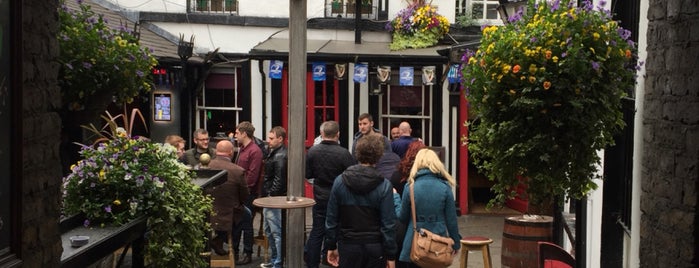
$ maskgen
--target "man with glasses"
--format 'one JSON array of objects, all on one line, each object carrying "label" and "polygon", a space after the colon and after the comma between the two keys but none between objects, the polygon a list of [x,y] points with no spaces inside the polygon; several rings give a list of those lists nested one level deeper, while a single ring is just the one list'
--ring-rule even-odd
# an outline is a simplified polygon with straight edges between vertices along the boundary
[{"label": "man with glasses", "polygon": [[194,131],[193,135],[193,139],[195,146],[185,152],[184,156],[186,164],[193,167],[197,167],[200,163],[199,159],[202,154],[207,153],[213,160],[216,156],[216,153],[214,149],[209,147],[209,135],[207,130],[201,128]]}]

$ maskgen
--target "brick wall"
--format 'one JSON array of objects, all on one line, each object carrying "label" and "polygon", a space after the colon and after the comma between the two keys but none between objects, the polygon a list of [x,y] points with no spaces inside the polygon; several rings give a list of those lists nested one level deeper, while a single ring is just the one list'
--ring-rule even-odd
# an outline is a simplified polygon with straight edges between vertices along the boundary
[{"label": "brick wall", "polygon": [[57,83],[58,66],[54,60],[58,53],[58,44],[54,36],[58,29],[58,18],[56,10],[59,1],[25,0],[20,2],[22,9],[22,74],[23,78],[22,89],[22,126],[23,130],[22,145],[22,209],[22,236],[21,257],[24,267],[58,267],[62,250],[58,228],[61,178],[61,169],[59,152],[61,121],[56,111],[60,105],[60,93]]},{"label": "brick wall", "polygon": [[699,60],[699,2],[694,0],[650,0],[648,14],[648,56],[646,63],[647,74],[645,88],[645,95],[641,96],[645,102],[643,118],[644,135],[643,140],[642,171],[640,263],[642,267],[697,267],[697,193],[699,178],[699,71],[696,64]]}]

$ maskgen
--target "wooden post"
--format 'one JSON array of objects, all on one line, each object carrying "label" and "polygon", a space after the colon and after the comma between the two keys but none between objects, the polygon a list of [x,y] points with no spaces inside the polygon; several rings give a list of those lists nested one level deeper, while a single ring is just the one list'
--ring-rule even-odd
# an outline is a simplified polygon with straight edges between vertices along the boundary
[{"label": "wooden post", "polygon": [[[305,95],[306,89],[306,38],[307,0],[290,0],[289,33],[290,38],[289,57],[289,107],[288,122],[295,122],[288,125],[288,157],[287,200],[302,196],[305,173],[305,162],[304,158],[305,148],[304,144],[306,123],[305,109],[306,103]],[[287,267],[303,267],[303,251],[305,224],[305,209],[289,209],[287,211],[285,243],[287,247],[284,261]]]}]

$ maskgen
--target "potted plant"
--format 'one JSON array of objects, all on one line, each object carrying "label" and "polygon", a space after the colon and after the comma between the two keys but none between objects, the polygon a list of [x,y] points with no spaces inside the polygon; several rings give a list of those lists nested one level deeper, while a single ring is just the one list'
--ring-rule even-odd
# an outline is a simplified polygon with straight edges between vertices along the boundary
[{"label": "potted plant", "polygon": [[438,43],[438,41],[448,33],[450,24],[447,18],[437,13],[435,7],[430,4],[423,1],[416,0],[405,8],[399,11],[395,18],[390,21],[386,24],[386,29],[392,33],[392,40],[389,46],[390,50],[398,50],[410,48],[422,48],[432,46]]},{"label": "potted plant", "polygon": [[[191,183],[194,173],[177,160],[176,149],[168,144],[154,143],[145,138],[130,135],[131,126],[125,115],[112,116],[108,114],[105,118],[108,122],[106,127],[109,131],[97,131],[100,137],[97,144],[93,146],[83,145],[80,154],[83,158],[71,167],[71,172],[63,179],[63,208],[66,215],[83,213],[87,219],[83,225],[97,228],[108,225],[121,225],[143,215],[147,216],[148,233],[146,237],[145,257],[150,266],[159,267],[201,267],[205,264],[199,254],[205,250],[205,234],[211,230],[205,215],[212,210],[212,200],[203,194],[200,188]],[[124,118],[124,127],[118,127],[116,119]],[[136,111],[131,116],[132,121],[140,112]],[[97,130],[91,125],[90,130]]]},{"label": "potted plant", "polygon": [[525,184],[530,203],[534,204],[552,196],[582,198],[597,186],[592,180],[600,176],[596,173],[600,158],[597,152],[613,143],[613,135],[624,127],[620,101],[635,85],[636,53],[635,45],[629,38],[630,32],[620,27],[611,17],[608,11],[592,7],[588,1],[578,8],[573,0],[539,1],[530,0],[525,15],[520,12],[505,25],[483,27],[480,47],[476,52],[468,51],[463,57],[463,82],[470,108],[477,118],[470,126],[468,145],[476,164],[495,184],[491,189],[497,194],[490,204],[501,204],[514,196],[520,183]]},{"label": "potted plant", "polygon": [[343,13],[343,4],[342,0],[333,0],[331,3],[331,12],[334,13]]}]

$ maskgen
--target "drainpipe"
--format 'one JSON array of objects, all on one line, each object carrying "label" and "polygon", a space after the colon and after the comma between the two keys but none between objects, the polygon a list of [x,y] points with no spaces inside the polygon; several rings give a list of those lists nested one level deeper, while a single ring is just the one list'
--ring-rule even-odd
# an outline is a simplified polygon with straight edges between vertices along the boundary
[{"label": "drainpipe", "polygon": [[361,1],[363,0],[355,0],[355,44],[361,44]]}]

